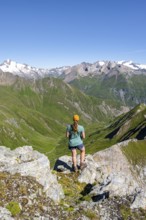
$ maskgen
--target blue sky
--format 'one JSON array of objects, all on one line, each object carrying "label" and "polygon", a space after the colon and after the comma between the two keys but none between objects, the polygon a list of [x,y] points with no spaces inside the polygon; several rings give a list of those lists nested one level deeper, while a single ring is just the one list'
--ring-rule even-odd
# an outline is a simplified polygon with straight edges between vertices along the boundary
[{"label": "blue sky", "polygon": [[73,65],[78,64],[84,61],[92,63],[98,60],[132,60],[137,63],[146,64],[146,0],[0,0],[0,63],[1,63],[8,58],[20,63],[26,63],[32,66],[46,68],[57,67],[67,65]]}]

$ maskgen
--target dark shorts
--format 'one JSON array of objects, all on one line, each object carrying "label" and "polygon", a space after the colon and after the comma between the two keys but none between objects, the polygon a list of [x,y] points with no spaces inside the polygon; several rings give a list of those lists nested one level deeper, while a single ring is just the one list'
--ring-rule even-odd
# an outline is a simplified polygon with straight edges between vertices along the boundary
[{"label": "dark shorts", "polygon": [[79,144],[81,145],[73,146],[69,146],[69,149],[72,150],[74,149],[83,150],[84,146],[83,144]]}]

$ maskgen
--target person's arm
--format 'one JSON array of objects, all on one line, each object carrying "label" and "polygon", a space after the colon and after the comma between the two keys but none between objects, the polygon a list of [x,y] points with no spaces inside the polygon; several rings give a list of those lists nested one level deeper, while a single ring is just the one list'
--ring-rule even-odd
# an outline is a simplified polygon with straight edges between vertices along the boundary
[{"label": "person's arm", "polygon": [[66,136],[68,139],[69,135],[69,132],[67,130],[66,132]]},{"label": "person's arm", "polygon": [[69,131],[69,126],[67,126],[66,131],[66,136],[68,139],[70,134]]},{"label": "person's arm", "polygon": [[85,132],[84,127],[82,127],[81,136],[82,139],[85,139]]},{"label": "person's arm", "polygon": [[85,131],[82,131],[82,139],[85,139]]}]

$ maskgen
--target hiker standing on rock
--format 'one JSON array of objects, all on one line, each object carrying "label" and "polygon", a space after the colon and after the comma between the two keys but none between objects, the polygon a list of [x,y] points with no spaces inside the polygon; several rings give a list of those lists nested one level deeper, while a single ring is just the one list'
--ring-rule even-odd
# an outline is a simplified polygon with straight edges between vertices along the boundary
[{"label": "hiker standing on rock", "polygon": [[67,126],[66,133],[66,137],[69,138],[69,148],[72,152],[72,159],[73,165],[73,169],[76,173],[78,171],[77,162],[76,155],[77,157],[77,149],[80,150],[80,169],[82,170],[87,165],[84,163],[85,157],[85,148],[83,144],[83,139],[85,138],[85,134],[84,127],[80,125],[78,125],[79,117],[78,115],[74,115],[73,118],[73,124]]}]

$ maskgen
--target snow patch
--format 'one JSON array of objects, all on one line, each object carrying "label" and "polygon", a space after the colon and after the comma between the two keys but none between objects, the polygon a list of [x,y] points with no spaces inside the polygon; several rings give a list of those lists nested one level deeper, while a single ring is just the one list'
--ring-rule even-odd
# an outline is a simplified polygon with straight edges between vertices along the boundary
[{"label": "snow patch", "polygon": [[102,61],[99,61],[99,65],[102,66],[106,63]]}]

